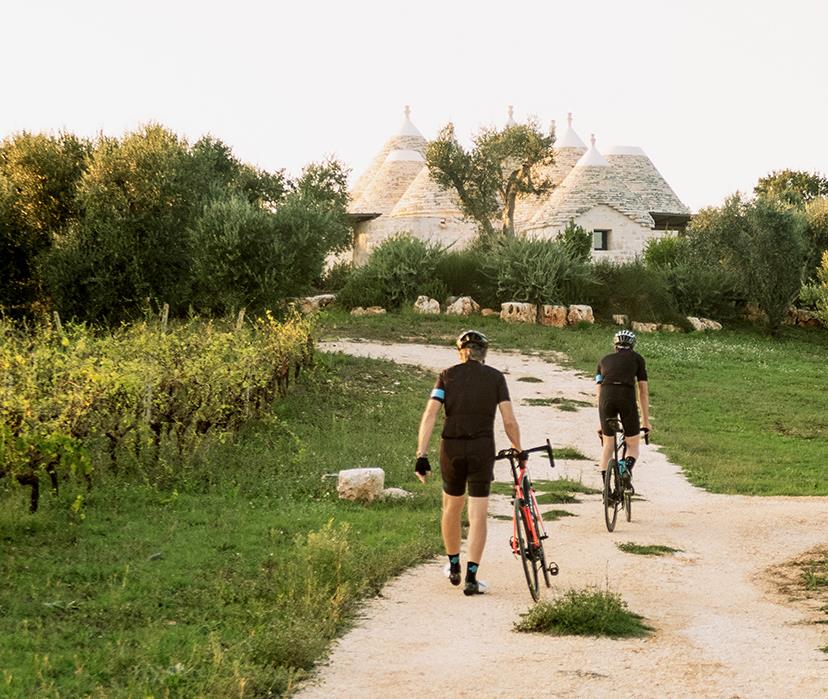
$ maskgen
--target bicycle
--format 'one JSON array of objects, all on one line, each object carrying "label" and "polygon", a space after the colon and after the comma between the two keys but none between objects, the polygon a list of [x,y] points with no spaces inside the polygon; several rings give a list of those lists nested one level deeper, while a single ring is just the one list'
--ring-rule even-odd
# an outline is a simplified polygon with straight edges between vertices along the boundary
[{"label": "bicycle", "polygon": [[[619,418],[611,418],[607,421],[614,433],[613,457],[609,460],[604,479],[602,499],[603,503],[606,527],[609,532],[614,531],[619,508],[623,507],[627,523],[631,520],[631,503],[634,492],[630,478],[623,478],[627,473],[625,461],[627,452],[627,446],[622,424]],[[649,429],[643,428],[645,443],[649,445]]]},{"label": "bicycle", "polygon": [[496,460],[509,459],[514,485],[514,501],[513,534],[509,541],[513,554],[520,557],[529,590],[534,601],[538,601],[540,596],[539,574],[542,570],[545,585],[550,588],[550,575],[557,575],[559,571],[557,563],[551,562],[547,566],[543,543],[548,537],[538,505],[533,484],[526,464],[529,453],[545,451],[554,469],[554,458],[551,444],[548,439],[545,445],[519,452],[513,448],[502,450],[496,455]]}]

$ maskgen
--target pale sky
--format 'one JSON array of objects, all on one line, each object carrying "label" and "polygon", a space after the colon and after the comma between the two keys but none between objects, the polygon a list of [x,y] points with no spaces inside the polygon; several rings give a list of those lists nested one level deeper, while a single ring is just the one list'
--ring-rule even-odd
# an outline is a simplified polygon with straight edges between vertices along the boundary
[{"label": "pale sky", "polygon": [[635,145],[642,147],[679,196],[691,209],[717,204],[735,190],[750,192],[758,178],[777,168],[828,172],[828,92],[826,77],[828,2],[821,0],[549,0],[501,2],[486,0],[383,0],[203,1],[183,0],[0,0],[0,139],[20,130],[119,135],[154,120],[193,141],[207,132],[227,143],[239,158],[270,170],[283,168],[297,175],[304,164],[334,154],[359,175],[401,123],[404,105],[411,105],[413,122],[428,139],[450,119],[466,140],[482,125],[503,125],[510,103],[518,121],[534,114],[545,126],[554,118],[562,128],[568,111],[574,112],[574,127],[585,142],[594,131],[598,146]]}]

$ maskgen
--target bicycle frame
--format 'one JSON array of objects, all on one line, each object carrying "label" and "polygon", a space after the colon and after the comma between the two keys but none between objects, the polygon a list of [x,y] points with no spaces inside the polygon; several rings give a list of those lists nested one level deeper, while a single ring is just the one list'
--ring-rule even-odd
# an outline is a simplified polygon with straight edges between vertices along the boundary
[{"label": "bicycle frame", "polygon": [[[510,458],[510,464],[515,490],[515,498],[519,500],[528,528],[531,539],[530,544],[533,548],[537,548],[540,542],[548,537],[542,518],[538,518],[540,525],[540,532],[537,531],[534,525],[534,519],[531,515],[532,511],[539,512],[534,488],[529,473],[526,461],[516,467],[514,461]],[[516,556],[520,555],[519,550],[517,529],[518,523],[516,518],[513,514],[513,535],[511,543],[513,552]]]},{"label": "bicycle frame", "polygon": [[543,542],[548,536],[539,508],[531,478],[526,464],[529,453],[543,451],[547,453],[551,466],[554,467],[554,458],[551,445],[548,439],[546,445],[519,452],[514,449],[501,450],[495,459],[509,459],[514,489],[513,530],[509,545],[515,557],[521,559],[528,586],[533,599],[537,601],[540,596],[539,579],[541,575],[547,587],[551,586],[549,576],[558,574],[558,565],[553,562],[547,565]]}]

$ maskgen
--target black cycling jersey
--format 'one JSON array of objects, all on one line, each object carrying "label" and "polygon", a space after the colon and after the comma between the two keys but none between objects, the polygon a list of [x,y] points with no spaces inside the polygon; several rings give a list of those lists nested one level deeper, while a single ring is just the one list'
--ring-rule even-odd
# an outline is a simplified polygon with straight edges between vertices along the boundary
[{"label": "black cycling jersey", "polygon": [[602,358],[598,364],[595,380],[601,387],[599,402],[599,417],[603,434],[612,435],[614,431],[608,420],[614,417],[620,417],[625,435],[632,436],[639,434],[640,424],[635,393],[635,381],[648,381],[644,358],[631,349],[622,349]]},{"label": "black cycling jersey", "polygon": [[454,496],[463,496],[468,485],[468,494],[473,497],[488,497],[493,476],[495,456],[494,423],[497,407],[501,402],[510,400],[505,378],[501,372],[473,360],[469,360],[442,371],[430,396],[443,403],[446,415],[440,449],[440,462],[444,493]]},{"label": "black cycling jersey", "polygon": [[604,356],[598,364],[595,381],[603,386],[616,385],[634,387],[636,381],[647,381],[647,373],[644,358],[634,350],[628,349],[623,349]]},{"label": "black cycling jersey", "polygon": [[442,433],[443,439],[471,439],[493,436],[494,419],[499,403],[510,400],[505,378],[500,371],[473,360],[469,360],[451,367],[441,372],[430,397],[444,403],[446,418]]}]

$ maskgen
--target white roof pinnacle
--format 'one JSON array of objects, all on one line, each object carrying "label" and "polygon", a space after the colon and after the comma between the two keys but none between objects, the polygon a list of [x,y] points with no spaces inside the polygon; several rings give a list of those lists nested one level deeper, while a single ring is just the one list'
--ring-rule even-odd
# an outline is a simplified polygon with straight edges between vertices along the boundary
[{"label": "white roof pinnacle", "polygon": [[506,122],[506,127],[510,127],[516,125],[513,115],[514,110],[512,105],[508,105],[508,116]]},{"label": "white roof pinnacle", "polygon": [[577,134],[572,127],[572,113],[570,112],[567,116],[567,121],[568,125],[561,138],[556,141],[556,148],[576,148],[586,150],[586,145]]},{"label": "white roof pinnacle", "polygon": [[411,110],[409,105],[406,105],[404,109],[404,120],[397,134],[401,136],[414,136],[424,138],[420,132],[413,124],[410,119]]},{"label": "white roof pinnacle", "polygon": [[596,147],[595,142],[596,142],[595,135],[591,133],[591,146],[575,165],[575,167],[585,167],[589,166],[598,167],[609,167],[609,163],[607,161],[601,154]]}]

